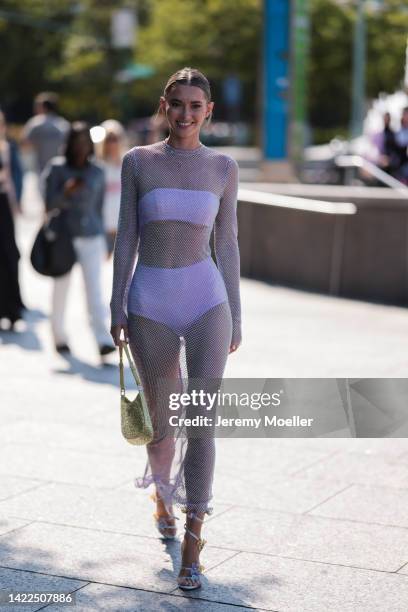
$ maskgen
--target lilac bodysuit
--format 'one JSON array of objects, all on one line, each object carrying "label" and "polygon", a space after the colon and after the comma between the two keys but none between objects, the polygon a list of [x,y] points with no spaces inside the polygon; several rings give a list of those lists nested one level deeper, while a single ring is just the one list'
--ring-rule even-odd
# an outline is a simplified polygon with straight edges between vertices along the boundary
[{"label": "lilac bodysuit", "polygon": [[[141,375],[155,429],[155,439],[147,446],[148,460],[144,476],[135,480],[136,486],[147,486],[154,481],[167,501],[209,512],[215,453],[214,439],[193,439],[167,428],[168,399],[160,394],[158,381],[162,376],[174,381],[175,389],[180,387],[181,378],[196,378],[213,390],[215,380],[222,379],[230,346],[241,342],[241,319],[239,286],[240,270],[237,217],[238,164],[233,158],[203,145],[190,150],[176,148],[163,141],[131,149],[123,159],[121,202],[118,230],[114,251],[114,272],[111,305],[112,325],[127,323],[131,350]],[[215,262],[211,253],[210,240],[213,231]],[[185,362],[181,362],[182,339],[185,346]]]}]

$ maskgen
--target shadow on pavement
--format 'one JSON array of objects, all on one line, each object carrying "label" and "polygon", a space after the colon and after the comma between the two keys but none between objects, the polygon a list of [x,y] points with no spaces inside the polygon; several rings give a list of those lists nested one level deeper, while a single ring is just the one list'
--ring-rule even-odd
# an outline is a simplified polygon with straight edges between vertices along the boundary
[{"label": "shadow on pavement", "polygon": [[[84,380],[96,383],[109,384],[119,388],[119,374],[118,363],[106,362],[99,365],[93,365],[86,362],[71,354],[65,354],[60,356],[67,362],[67,368],[55,368],[51,371],[56,374],[75,375],[80,375]],[[125,368],[125,380],[126,388],[130,390],[136,390],[135,382],[129,368]]]},{"label": "shadow on pavement", "polygon": [[36,323],[49,317],[42,311],[37,309],[28,309],[24,311],[23,321],[17,321],[15,328],[12,330],[5,329],[0,327],[0,344],[4,345],[15,344],[26,350],[33,351],[39,351],[43,349],[43,347],[35,330]]}]

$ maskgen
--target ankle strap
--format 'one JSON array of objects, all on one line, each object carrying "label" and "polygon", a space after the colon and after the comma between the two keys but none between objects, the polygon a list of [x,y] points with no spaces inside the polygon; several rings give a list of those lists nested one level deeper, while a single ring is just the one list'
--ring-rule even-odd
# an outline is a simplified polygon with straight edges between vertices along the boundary
[{"label": "ankle strap", "polygon": [[202,522],[205,520],[197,516],[197,511],[193,510],[189,510],[191,511],[186,511],[186,517],[189,518],[194,518],[199,521]]},{"label": "ankle strap", "polygon": [[188,529],[186,524],[185,523],[184,527],[187,533],[188,533],[192,536],[198,541],[200,541],[200,538],[190,530]]},{"label": "ankle strap", "polygon": [[187,535],[187,533],[195,538],[199,552],[202,550],[206,542],[207,541],[199,537],[187,528],[185,524],[186,533]]}]

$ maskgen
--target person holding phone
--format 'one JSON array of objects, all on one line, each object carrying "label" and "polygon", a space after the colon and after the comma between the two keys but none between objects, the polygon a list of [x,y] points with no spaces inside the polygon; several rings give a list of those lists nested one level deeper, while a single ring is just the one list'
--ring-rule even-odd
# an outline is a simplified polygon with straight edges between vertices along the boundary
[{"label": "person holding phone", "polygon": [[[103,302],[101,280],[102,266],[107,254],[102,211],[105,191],[105,179],[103,170],[92,158],[94,149],[90,134],[89,126],[84,121],[72,123],[68,137],[64,156],[53,157],[44,170],[41,181],[44,200],[47,212],[57,208],[65,208],[67,212],[67,230],[72,236],[75,253],[82,270],[90,324],[98,346],[99,353],[102,357],[116,350],[112,342],[107,323],[108,313],[108,305]],[[64,326],[64,317],[71,272],[54,279],[52,299],[51,327],[56,350],[61,353],[69,353],[70,349]]]}]

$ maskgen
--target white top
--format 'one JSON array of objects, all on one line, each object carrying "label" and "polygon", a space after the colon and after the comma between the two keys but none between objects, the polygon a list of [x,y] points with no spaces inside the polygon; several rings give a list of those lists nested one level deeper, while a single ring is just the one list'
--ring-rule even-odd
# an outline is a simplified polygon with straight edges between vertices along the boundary
[{"label": "white top", "polygon": [[105,172],[106,186],[103,208],[103,217],[105,230],[108,232],[116,231],[117,229],[120,206],[121,180],[121,161],[118,165],[104,161],[102,164]]}]

